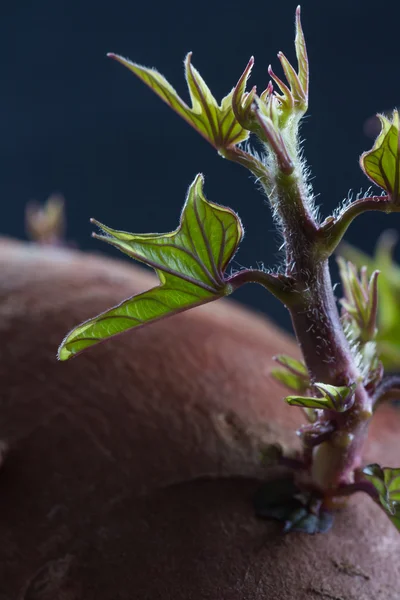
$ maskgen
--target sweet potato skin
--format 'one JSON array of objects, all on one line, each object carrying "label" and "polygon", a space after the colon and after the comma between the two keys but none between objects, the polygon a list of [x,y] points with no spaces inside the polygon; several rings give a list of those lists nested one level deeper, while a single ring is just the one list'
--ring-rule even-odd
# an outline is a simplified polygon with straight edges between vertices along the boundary
[{"label": "sweet potato skin", "polygon": [[[174,317],[93,348],[65,364],[56,361],[56,348],[68,330],[81,321],[156,283],[148,273],[126,263],[66,250],[45,249],[5,239],[0,244],[0,438],[5,459],[0,474],[0,598],[34,600],[125,600],[282,599],[400,600],[398,552],[400,537],[382,512],[367,498],[357,494],[339,516],[331,533],[314,537],[297,534],[283,536],[279,524],[255,519],[250,499],[265,474],[258,457],[261,443],[278,442],[291,448],[298,444],[295,430],[303,421],[301,412],[282,403],[283,389],[268,376],[274,353],[299,354],[292,340],[266,320],[226,300]],[[394,466],[398,463],[400,416],[388,406],[378,412],[369,443],[367,459]]]}]

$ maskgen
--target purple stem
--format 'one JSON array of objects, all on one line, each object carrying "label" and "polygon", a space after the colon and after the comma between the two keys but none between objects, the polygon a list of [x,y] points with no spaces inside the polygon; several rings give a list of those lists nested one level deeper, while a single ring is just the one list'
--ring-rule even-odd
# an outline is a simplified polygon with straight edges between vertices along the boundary
[{"label": "purple stem", "polygon": [[284,275],[271,274],[261,270],[255,269],[244,269],[225,279],[225,283],[231,285],[235,289],[236,289],[247,283],[256,283],[261,285],[270,291],[274,295],[286,304],[291,301],[292,295],[291,293],[293,284],[292,279]]},{"label": "purple stem", "polygon": [[374,196],[359,199],[353,202],[347,207],[342,212],[336,220],[329,220],[321,226],[320,231],[326,243],[326,251],[328,256],[332,254],[342,239],[349,226],[356,217],[368,211],[379,211],[387,213],[398,212],[400,207],[390,200],[388,196]]},{"label": "purple stem", "polygon": [[366,493],[375,500],[379,500],[379,495],[376,489],[373,484],[368,481],[364,480],[360,480],[353,483],[341,486],[332,491],[332,496],[349,496],[357,492],[362,492]]},{"label": "purple stem", "polygon": [[378,386],[375,391],[373,397],[373,404],[374,408],[381,402],[386,399],[385,397],[389,395],[391,397],[387,399],[392,399],[394,394],[394,399],[400,399],[400,375],[395,375],[386,377]]}]

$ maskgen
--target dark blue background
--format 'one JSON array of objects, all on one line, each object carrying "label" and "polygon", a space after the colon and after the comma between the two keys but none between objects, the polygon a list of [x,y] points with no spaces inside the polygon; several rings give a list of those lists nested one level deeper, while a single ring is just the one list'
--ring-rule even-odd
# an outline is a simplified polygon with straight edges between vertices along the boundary
[{"label": "dark blue background", "polygon": [[[217,157],[212,148],[127,70],[105,57],[108,50],[127,56],[138,63],[157,67],[186,98],[182,61],[187,51],[194,50],[193,61],[219,99],[233,87],[252,53],[257,58],[252,81],[262,90],[268,81],[267,68],[271,61],[278,73],[277,51],[281,49],[293,60],[294,14],[296,3],[290,1],[238,2],[221,3],[209,0],[201,2],[74,1],[40,0],[0,3],[1,82],[0,107],[0,196],[2,204],[1,232],[23,238],[23,210],[28,199],[45,200],[51,192],[60,191],[67,198],[68,238],[76,240],[81,248],[117,253],[91,240],[89,218],[93,216],[112,227],[141,232],[170,230],[175,227],[188,186],[199,170],[207,176],[205,190],[209,199],[236,208],[244,222],[247,234],[237,259],[241,265],[255,266],[258,260],[273,267],[277,260],[278,239],[267,207],[244,170]],[[304,0],[302,9],[311,67],[310,113],[303,127],[306,155],[314,176],[313,183],[325,216],[349,191],[370,185],[358,167],[358,156],[372,144],[363,131],[365,120],[376,112],[394,107],[400,100],[399,4],[395,1],[347,0]],[[399,217],[364,215],[352,228],[347,239],[370,251],[379,232],[386,227],[399,228]],[[267,311],[284,324],[288,322],[283,308],[254,285],[239,294],[241,300]]]}]

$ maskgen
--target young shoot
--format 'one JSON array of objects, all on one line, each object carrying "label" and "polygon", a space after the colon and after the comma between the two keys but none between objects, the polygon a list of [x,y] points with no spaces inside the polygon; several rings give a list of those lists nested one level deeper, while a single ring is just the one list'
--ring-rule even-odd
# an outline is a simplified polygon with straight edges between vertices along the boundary
[{"label": "young shoot", "polygon": [[373,258],[346,243],[341,244],[340,250],[341,260],[346,259],[359,268],[366,268],[370,275],[375,271],[379,271],[379,299],[375,340],[378,347],[378,355],[386,371],[394,373],[400,371],[400,268],[393,258],[394,251],[398,237],[397,233],[392,230],[387,230],[378,239]]},{"label": "young shoot", "polygon": [[[363,449],[375,408],[385,398],[391,397],[400,387],[397,378],[385,378],[379,350],[378,270],[367,276],[367,270],[342,261],[340,265],[344,294],[339,313],[327,264],[354,218],[367,211],[398,212],[400,208],[400,130],[398,113],[394,111],[392,117],[380,116],[381,131],[372,149],[362,155],[360,162],[365,174],[382,190],[376,195],[359,198],[320,222],[314,207],[313,196],[299,140],[299,125],[308,108],[309,92],[309,70],[307,52],[298,8],[296,12],[296,66],[291,65],[283,53],[277,54],[284,74],[280,77],[269,67],[270,80],[262,92],[247,87],[254,61],[252,57],[234,87],[219,103],[192,63],[191,52],[185,59],[185,73],[191,103],[184,101],[161,74],[113,54],[109,55],[129,69],[206,139],[221,156],[247,168],[263,188],[284,243],[284,269],[276,273],[259,269],[244,269],[229,276],[227,269],[241,242],[243,231],[240,219],[234,211],[206,199],[203,190],[204,178],[199,174],[190,186],[177,229],[165,234],[135,234],[112,229],[92,220],[102,233],[93,236],[114,246],[134,259],[152,267],[159,277],[159,285],[131,298],[76,327],[64,339],[58,353],[59,360],[66,360],[111,337],[229,295],[245,283],[258,283],[284,303],[290,313],[303,361],[284,356],[276,356],[277,366],[271,374],[292,391],[285,399],[289,405],[303,408],[307,423],[298,432],[303,450],[295,457],[284,456],[281,451],[267,452],[268,460],[287,467],[290,476],[261,488],[254,501],[257,515],[283,521],[285,531],[323,532],[331,527],[333,507],[343,503],[342,499],[357,491],[368,493],[388,515],[396,527],[400,527],[400,470],[393,467],[363,464]],[[253,153],[248,142],[250,138],[258,141],[261,151]]]}]

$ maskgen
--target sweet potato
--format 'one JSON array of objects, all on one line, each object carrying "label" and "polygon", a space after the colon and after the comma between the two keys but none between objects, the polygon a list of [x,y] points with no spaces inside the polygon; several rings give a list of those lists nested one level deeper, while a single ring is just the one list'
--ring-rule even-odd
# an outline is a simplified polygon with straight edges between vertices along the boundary
[{"label": "sweet potato", "polygon": [[[398,552],[400,537],[388,519],[370,499],[358,493],[336,518],[332,531],[325,535],[283,534],[280,524],[255,518],[251,498],[267,471],[260,465],[260,446],[275,441],[293,449],[297,443],[295,430],[303,421],[301,410],[283,404],[284,389],[269,377],[274,353],[299,354],[293,341],[270,322],[229,301],[220,301],[125,335],[90,350],[65,364],[56,362],[56,348],[71,327],[135,293],[153,285],[154,278],[130,264],[68,250],[46,249],[5,239],[0,243],[0,440],[4,462],[0,474],[0,600],[206,600],[321,600],[400,600]],[[390,465],[398,464],[400,416],[388,405],[377,412],[365,458]]]}]

